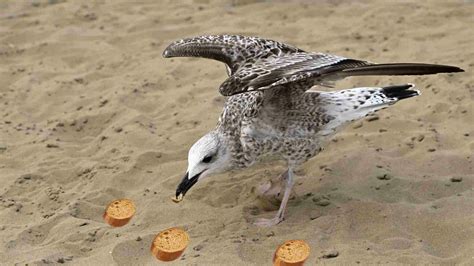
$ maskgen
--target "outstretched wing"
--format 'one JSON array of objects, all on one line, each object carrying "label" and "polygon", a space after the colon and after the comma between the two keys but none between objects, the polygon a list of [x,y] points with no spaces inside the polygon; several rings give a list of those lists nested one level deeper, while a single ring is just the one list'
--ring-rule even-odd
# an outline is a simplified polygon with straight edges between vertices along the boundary
[{"label": "outstretched wing", "polygon": [[[320,53],[311,53],[299,52],[278,56],[272,56],[265,58],[261,58],[250,64],[245,64],[242,66],[220,86],[219,90],[223,95],[228,96],[254,90],[262,90],[290,83],[302,82],[315,83],[319,77],[347,69],[370,65],[371,63],[364,61],[356,60],[328,54]],[[308,90],[313,84],[309,84]]]},{"label": "outstretched wing", "polygon": [[291,88],[299,88],[306,90],[317,84],[323,84],[350,76],[379,75],[423,75],[440,73],[463,72],[463,70],[457,67],[444,65],[413,63],[405,63],[377,64],[365,61],[350,59],[334,55],[319,53],[294,53],[276,57],[271,57],[260,59],[251,64],[246,64],[239,68],[237,72],[228,78],[219,88],[221,94],[228,96],[254,90],[264,90],[285,85],[292,84]]},{"label": "outstretched wing", "polygon": [[237,35],[208,35],[206,36],[201,36],[179,40],[169,45],[163,52],[163,56],[167,58],[172,57],[199,57],[217,60],[225,63],[230,71],[229,75],[234,74],[243,64],[252,62],[261,58],[265,58],[271,56],[278,56],[290,53],[303,52],[305,51],[295,47],[271,40],[264,39],[256,37],[249,37]]},{"label": "outstretched wing", "polygon": [[372,75],[421,75],[441,73],[464,72],[460,68],[452,66],[430,64],[408,63],[378,64],[321,53],[308,53],[298,48],[274,41],[260,38],[234,35],[210,35],[180,40],[173,43],[167,47],[163,53],[163,57],[200,57],[218,60],[225,63],[228,67],[229,77],[220,87],[221,94],[228,96],[254,90],[263,90],[290,84],[292,88],[299,88],[306,90],[317,84],[323,84],[328,81],[333,81],[349,76]]}]

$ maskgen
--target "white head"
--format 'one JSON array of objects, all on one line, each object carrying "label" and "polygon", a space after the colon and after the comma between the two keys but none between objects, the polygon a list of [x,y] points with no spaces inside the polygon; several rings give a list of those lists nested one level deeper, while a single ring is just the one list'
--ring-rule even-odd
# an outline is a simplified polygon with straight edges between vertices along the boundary
[{"label": "white head", "polygon": [[187,191],[199,180],[201,180],[205,177],[210,175],[227,171],[231,168],[230,154],[216,132],[212,131],[205,135],[196,142],[193,145],[189,151],[188,156],[188,168],[186,173],[176,191],[176,198],[180,195],[184,196]]}]

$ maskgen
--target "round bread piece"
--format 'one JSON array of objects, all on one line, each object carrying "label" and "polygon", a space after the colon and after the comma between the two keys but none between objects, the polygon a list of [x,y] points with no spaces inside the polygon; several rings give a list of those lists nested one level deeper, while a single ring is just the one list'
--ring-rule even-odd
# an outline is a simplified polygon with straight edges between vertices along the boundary
[{"label": "round bread piece", "polygon": [[189,237],[187,233],[183,230],[179,228],[169,228],[159,233],[152,242],[151,249],[152,254],[158,259],[162,261],[172,261],[180,257],[186,248],[189,242]]},{"label": "round bread piece", "polygon": [[133,202],[129,199],[119,199],[111,202],[106,209],[103,216],[106,222],[114,227],[119,227],[124,225],[128,223],[136,212],[136,208]]},{"label": "round bread piece", "polygon": [[304,264],[310,253],[310,247],[305,241],[301,240],[288,240],[278,247],[274,255],[273,261],[275,266],[300,266]]}]

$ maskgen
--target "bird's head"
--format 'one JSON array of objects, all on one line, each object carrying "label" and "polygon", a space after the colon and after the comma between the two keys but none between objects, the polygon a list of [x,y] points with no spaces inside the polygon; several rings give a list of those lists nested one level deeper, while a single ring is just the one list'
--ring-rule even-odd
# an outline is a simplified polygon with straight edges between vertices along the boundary
[{"label": "bird's head", "polygon": [[188,166],[187,171],[181,182],[178,186],[176,192],[176,198],[181,199],[192,186],[207,176],[218,173],[225,172],[231,168],[230,154],[226,148],[219,134],[213,131],[205,135],[196,142],[193,145],[189,151],[188,156]]}]

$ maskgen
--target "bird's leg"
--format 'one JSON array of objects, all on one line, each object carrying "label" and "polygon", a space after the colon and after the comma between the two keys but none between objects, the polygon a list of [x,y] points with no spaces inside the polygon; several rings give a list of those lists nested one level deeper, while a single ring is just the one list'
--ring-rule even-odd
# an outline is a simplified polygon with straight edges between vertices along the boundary
[{"label": "bird's leg", "polygon": [[284,217],[286,206],[290,196],[294,182],[293,177],[293,173],[292,168],[289,168],[285,173],[284,175],[283,175],[286,180],[284,195],[278,211],[275,217],[271,219],[266,219],[262,218],[257,220],[254,224],[260,226],[272,226],[277,224],[284,220]]}]

